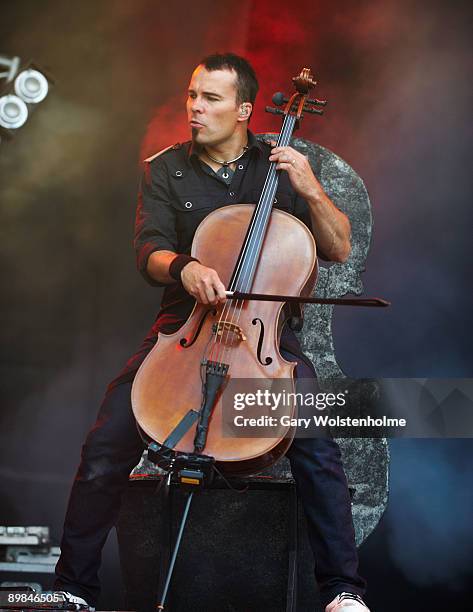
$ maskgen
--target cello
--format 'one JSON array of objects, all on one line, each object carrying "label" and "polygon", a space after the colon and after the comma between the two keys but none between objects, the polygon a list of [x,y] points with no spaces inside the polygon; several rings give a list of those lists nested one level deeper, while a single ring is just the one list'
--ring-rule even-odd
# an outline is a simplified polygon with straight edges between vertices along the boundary
[{"label": "cello", "polygon": [[[132,389],[132,407],[139,430],[149,447],[157,451],[165,461],[172,462],[175,457],[202,455],[212,458],[221,471],[234,477],[256,473],[276,462],[289,449],[295,430],[288,425],[279,427],[277,437],[223,437],[222,432],[224,421],[224,395],[232,381],[245,380],[264,381],[271,386],[274,381],[288,381],[289,390],[294,390],[293,376],[295,364],[285,360],[279,353],[279,341],[286,314],[285,303],[291,301],[315,301],[309,298],[315,286],[318,270],[316,244],[311,232],[302,221],[285,212],[272,209],[280,175],[271,161],[258,204],[227,205],[211,212],[200,224],[194,236],[191,254],[204,265],[215,269],[229,291],[226,303],[212,306],[196,303],[188,319],[178,331],[168,335],[160,334],[156,343],[137,372]],[[287,100],[274,100],[276,104],[286,103],[284,110],[268,109],[284,116],[276,146],[287,146],[304,112],[323,113],[317,107],[326,103],[308,98],[309,90],[317,84],[306,67],[293,81],[297,91]],[[290,415],[295,415],[296,406],[294,402],[288,407]]]}]

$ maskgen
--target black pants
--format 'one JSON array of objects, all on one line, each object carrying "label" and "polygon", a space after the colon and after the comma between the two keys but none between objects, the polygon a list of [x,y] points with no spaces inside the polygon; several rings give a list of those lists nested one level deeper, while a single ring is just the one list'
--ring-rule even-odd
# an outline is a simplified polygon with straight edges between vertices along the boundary
[{"label": "black pants", "polygon": [[[130,400],[132,382],[138,368],[157,340],[156,333],[149,333],[138,351],[128,362],[117,378],[109,385],[95,424],[89,433],[82,450],[82,459],[72,488],[65,520],[60,559],[56,567],[56,589],[69,591],[87,600],[90,605],[96,605],[100,589],[98,574],[101,561],[101,552],[109,532],[117,521],[121,498],[128,481],[129,474],[139,461],[143,450],[143,443],[137,431]],[[316,563],[315,571],[323,607],[340,592],[347,591],[363,595],[366,582],[357,574],[358,560],[354,537],[350,499],[346,478],[342,467],[340,450],[334,441],[326,438],[304,439],[295,438],[287,454],[307,519],[309,537]],[[298,361],[296,372],[297,378],[314,378],[315,373],[309,362],[301,358],[297,350],[298,343],[293,334],[285,344],[290,350],[281,349],[281,354],[289,361]]]}]

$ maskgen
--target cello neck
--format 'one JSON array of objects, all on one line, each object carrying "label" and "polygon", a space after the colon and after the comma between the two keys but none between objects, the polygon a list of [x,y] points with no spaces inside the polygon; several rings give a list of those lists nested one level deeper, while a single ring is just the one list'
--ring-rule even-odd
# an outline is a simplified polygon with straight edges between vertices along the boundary
[{"label": "cello neck", "polygon": [[[276,169],[276,163],[271,161],[266,177],[263,189],[251,221],[246,238],[235,268],[229,288],[233,291],[250,291],[269,221],[279,180],[279,173]],[[296,116],[287,114],[284,119],[281,131],[278,137],[277,146],[288,146],[296,123]]]}]

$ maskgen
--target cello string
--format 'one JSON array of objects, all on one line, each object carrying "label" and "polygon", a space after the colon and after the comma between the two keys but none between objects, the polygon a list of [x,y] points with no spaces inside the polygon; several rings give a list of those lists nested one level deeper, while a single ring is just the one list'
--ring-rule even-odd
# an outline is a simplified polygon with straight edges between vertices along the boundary
[{"label": "cello string", "polygon": [[[248,250],[248,243],[253,239],[254,231],[254,225],[258,221],[256,213],[253,218],[243,246],[242,253]],[[292,131],[294,123],[290,126],[292,116],[286,116],[281,131],[281,132],[278,136],[278,146],[280,145],[283,136],[286,137],[286,132],[288,127]],[[272,166],[266,177],[262,192],[263,195],[266,189],[269,191],[272,187],[272,182],[276,175],[275,171],[272,173]],[[244,263],[244,257],[241,257],[237,263],[236,271],[234,276],[234,280],[238,280],[239,276],[241,276],[241,267]],[[256,211],[264,205],[264,198],[257,204]]]},{"label": "cello string", "polygon": [[[243,283],[243,289],[248,288],[251,282],[251,276],[258,260],[250,250],[257,251],[258,247],[264,237],[264,227],[268,224],[270,214],[268,214],[265,221],[264,214],[270,212],[272,208],[272,198],[271,191],[278,180],[278,176],[275,169],[276,164],[273,162],[266,178],[265,185],[268,184],[268,192],[266,196],[262,198],[258,205],[262,209],[267,209],[261,214],[252,218],[256,220],[248,233],[249,239],[247,242],[253,241],[249,248],[249,254],[245,254],[246,258],[243,267],[243,272],[235,276],[235,281],[232,286]],[[238,300],[236,305],[234,306],[232,319],[226,331],[225,340],[220,343],[224,345],[222,360],[228,351],[228,343],[226,339],[229,333],[228,329],[232,324],[237,325],[240,319],[245,300]],[[287,116],[288,120],[284,122],[281,132],[278,138],[278,145],[284,144],[284,140],[291,135],[295,121],[294,116]],[[249,262],[250,268],[250,272],[246,272],[247,280],[244,279],[245,269],[249,265],[245,262]],[[236,324],[234,314],[238,312]]]},{"label": "cello string", "polygon": [[[239,258],[229,289],[233,291],[236,284],[238,281],[238,277],[241,271],[241,267],[246,253],[248,249],[248,245],[252,238],[254,231],[254,227],[260,206],[261,202],[258,202],[248,230],[245,239],[242,250],[243,255]],[[221,337],[218,336],[218,331],[220,330],[222,321],[226,321],[227,317],[226,312],[231,310],[235,306],[231,300],[227,300],[222,309],[217,325],[217,331],[214,340],[214,346],[211,351],[210,356],[212,356],[216,344],[218,343],[216,361],[218,361],[218,356],[220,351],[221,345],[227,346],[228,332],[225,328],[221,331]],[[266,177],[263,192],[264,192],[269,179],[269,172]]]},{"label": "cello string", "polygon": [[[274,162],[266,176],[265,185],[262,190],[263,195],[267,187],[267,194],[259,202],[252,220],[245,245],[246,251],[240,259],[234,279],[231,285],[231,289],[238,288],[238,285],[245,284],[244,278],[245,270],[245,266],[248,267],[247,263],[243,263],[254,257],[253,251],[257,251],[262,232],[260,228],[265,225],[264,218],[265,213],[264,208],[268,209],[268,205],[272,200],[271,190],[277,181],[277,177]],[[224,347],[222,361],[229,349],[228,348],[229,344],[227,340],[233,325],[238,325],[245,300],[238,300],[236,304],[233,303],[232,316],[230,323],[224,330],[225,337],[221,341]],[[285,135],[289,126],[287,121],[282,129],[278,139],[279,143],[282,139],[282,135]],[[252,280],[248,279],[246,285]],[[235,324],[235,315],[236,313],[237,319]]]},{"label": "cello string", "polygon": [[[264,199],[262,199],[257,205],[248,230],[242,250],[243,255],[239,258],[233,278],[229,289],[233,291],[238,284],[241,273],[241,269],[244,264],[245,255],[248,256],[248,247],[256,232],[255,227]],[[222,344],[226,347],[228,344],[229,329],[234,321],[234,314],[232,317],[228,328],[225,324],[227,320],[227,312],[235,312],[235,307],[238,308],[238,302],[236,305],[229,300],[228,307],[226,302],[220,316],[217,326],[217,333],[214,339],[214,344],[218,343],[220,348]],[[271,182],[272,175],[268,171],[262,193],[267,189],[272,187]],[[221,336],[218,338],[218,332],[221,328],[222,318],[225,322],[224,327],[221,331]],[[217,355],[221,352],[218,350]],[[211,354],[213,354],[213,348]]]},{"label": "cello string", "polygon": [[[248,291],[254,271],[258,262],[256,254],[261,243],[264,237],[265,227],[269,222],[270,214],[272,207],[273,194],[270,193],[278,181],[278,175],[275,169],[276,163],[272,161],[272,165],[267,175],[262,193],[267,189],[267,193],[258,204],[248,233],[245,245],[247,251],[239,261],[233,283],[231,285],[231,290],[238,288],[238,284],[243,285],[243,290]],[[223,345],[223,350],[222,361],[225,357],[229,345],[227,340],[232,326],[237,326],[241,316],[245,300],[237,300],[237,304],[233,304],[233,310],[232,318],[229,325],[225,327],[220,340],[220,345]],[[287,115],[278,138],[277,146],[285,146],[286,137],[288,144],[295,122],[295,117],[291,115]],[[235,314],[237,315],[235,323]],[[222,338],[225,333],[225,339]]]},{"label": "cello string", "polygon": [[[232,290],[238,285],[242,267],[244,268],[244,262],[245,258],[251,250],[248,246],[254,238],[258,228],[256,226],[260,212],[263,207],[264,199],[262,199],[257,205],[248,230],[246,234],[242,250],[243,255],[239,259],[229,289]],[[219,339],[216,334],[214,344],[219,343],[219,350],[222,344],[226,347],[228,346],[228,338],[231,326],[234,321],[234,316],[233,314],[228,328],[224,322],[224,328]],[[217,326],[217,330],[221,329],[222,318],[226,323],[227,319],[227,313],[231,310],[235,314],[235,308],[239,309],[239,304],[229,303],[227,308],[227,302],[226,302],[220,316]],[[272,181],[273,175],[269,171],[266,177],[262,192],[263,194],[267,188],[269,190],[272,188]],[[240,307],[243,308],[243,301]],[[217,353],[219,356],[220,349]],[[225,358],[223,354],[222,359]],[[213,348],[211,354],[213,354]]]},{"label": "cello string", "polygon": [[[265,213],[269,213],[265,219],[264,214],[260,215],[255,229],[253,233],[256,234],[256,238],[253,238],[253,243],[249,255],[246,259],[246,267],[250,266],[250,270],[245,272],[245,265],[241,275],[238,279],[238,282],[243,285],[243,291],[248,291],[250,286],[255,268],[258,262],[258,259],[255,254],[264,237],[265,227],[269,222],[270,215],[272,208],[272,201],[273,197],[270,193],[273,187],[278,181],[278,176],[275,169],[276,164],[272,161],[273,165],[268,174],[270,178],[267,196],[261,200],[262,208],[266,208]],[[278,146],[282,146],[281,145],[287,137],[289,141],[295,121],[294,117],[290,115],[289,119],[283,127],[278,140]],[[236,325],[238,324],[242,311],[244,300],[240,300],[242,305],[236,307],[235,311],[238,311]],[[246,273],[246,279],[243,277]],[[234,318],[231,322],[234,323]]]},{"label": "cello string", "polygon": [[[248,260],[250,267],[247,277],[244,291],[248,291],[250,282],[251,282],[256,266],[258,262],[258,258],[253,254]],[[257,230],[260,232],[261,240],[264,238],[265,227],[269,223],[271,210],[272,210],[272,202],[268,201],[266,204],[267,212],[269,213],[265,220],[263,217],[261,220],[261,229]],[[288,143],[296,117],[290,116],[293,121],[288,120],[287,129],[282,131],[279,140],[280,143],[288,136]],[[278,177],[275,168],[276,164],[274,162],[274,179],[272,183],[277,183]],[[255,251],[259,245],[255,244]]]}]

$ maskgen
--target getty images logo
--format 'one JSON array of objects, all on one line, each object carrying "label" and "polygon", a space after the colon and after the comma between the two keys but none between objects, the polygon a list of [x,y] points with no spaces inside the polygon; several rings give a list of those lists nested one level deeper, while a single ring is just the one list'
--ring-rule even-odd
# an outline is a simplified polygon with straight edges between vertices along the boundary
[{"label": "getty images logo", "polygon": [[274,411],[279,409],[291,407],[295,404],[299,406],[311,406],[321,411],[329,408],[345,406],[346,400],[347,392],[329,393],[324,392],[312,393],[288,392],[284,390],[280,392],[272,392],[268,390],[258,390],[251,393],[234,393],[233,409],[240,411],[245,409],[258,407]]}]

